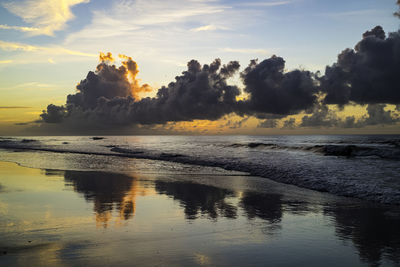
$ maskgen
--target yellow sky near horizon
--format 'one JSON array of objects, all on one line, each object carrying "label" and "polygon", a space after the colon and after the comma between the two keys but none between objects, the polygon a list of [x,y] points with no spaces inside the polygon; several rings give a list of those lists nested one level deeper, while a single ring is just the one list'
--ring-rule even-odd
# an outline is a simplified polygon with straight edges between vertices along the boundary
[{"label": "yellow sky near horizon", "polygon": [[[342,134],[351,133],[358,134],[362,133],[369,134],[383,133],[392,134],[396,134],[400,133],[400,127],[398,123],[394,125],[379,125],[350,129],[330,127],[320,127],[316,128],[304,127],[296,127],[292,129],[286,129],[282,128],[284,119],[294,118],[297,126],[301,123],[301,119],[306,114],[302,113],[301,114],[291,115],[278,121],[277,128],[259,128],[258,126],[262,120],[249,116],[241,117],[235,114],[227,115],[220,119],[212,121],[208,120],[199,120],[180,122],[171,122],[164,125],[159,125],[151,126],[155,134],[161,133],[182,134],[203,134],[207,135],[222,134],[253,134],[257,135],[270,134],[327,134],[331,133]],[[28,123],[38,120],[43,108],[37,107],[5,108],[0,108],[0,135],[11,135],[15,134],[20,135],[30,135],[29,127],[37,127],[36,123],[32,123],[27,125],[15,125],[19,123]],[[344,118],[348,116],[354,116],[357,120],[367,115],[366,106],[354,105],[345,106],[344,110],[339,110],[335,105],[329,105],[330,109],[336,112],[339,118]],[[395,105],[387,105],[386,110],[395,111]],[[132,130],[132,134],[135,134],[135,130]]]}]

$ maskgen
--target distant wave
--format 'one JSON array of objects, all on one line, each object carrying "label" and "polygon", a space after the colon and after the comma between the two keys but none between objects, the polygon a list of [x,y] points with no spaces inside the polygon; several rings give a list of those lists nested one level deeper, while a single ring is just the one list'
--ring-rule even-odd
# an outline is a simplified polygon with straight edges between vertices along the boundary
[{"label": "distant wave", "polygon": [[396,160],[400,159],[400,147],[397,140],[395,141],[387,141],[383,144],[389,144],[393,146],[374,146],[362,145],[346,144],[310,145],[298,146],[292,145],[292,146],[277,144],[270,143],[252,142],[243,144],[239,143],[228,145],[231,147],[246,147],[251,149],[254,148],[281,149],[294,150],[309,151],[319,153],[328,156],[360,157],[378,157],[384,159],[391,159]]}]

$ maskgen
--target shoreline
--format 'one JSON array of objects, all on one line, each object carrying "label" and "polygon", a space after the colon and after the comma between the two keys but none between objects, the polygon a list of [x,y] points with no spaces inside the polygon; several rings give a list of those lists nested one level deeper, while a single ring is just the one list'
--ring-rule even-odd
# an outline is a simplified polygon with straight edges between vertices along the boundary
[{"label": "shoreline", "polygon": [[[131,160],[150,160],[164,162],[170,164],[179,164],[197,166],[201,168],[215,168],[222,169],[228,172],[238,172],[240,175],[253,176],[271,180],[281,184],[292,185],[300,188],[329,194],[341,197],[346,197],[383,204],[400,206],[400,195],[390,191],[391,187],[382,188],[381,192],[376,192],[376,187],[371,189],[367,187],[360,189],[361,184],[357,180],[356,184],[341,178],[341,181],[345,183],[341,186],[343,190],[340,190],[336,181],[324,180],[318,182],[315,178],[311,176],[305,179],[301,178],[303,174],[299,175],[295,173],[282,170],[277,166],[270,165],[266,168],[261,168],[258,165],[253,168],[249,165],[238,164],[234,162],[218,161],[194,158],[181,154],[163,152],[159,155],[150,153],[146,153],[140,150],[119,149],[114,152],[113,148],[109,151],[102,152],[94,151],[85,151],[40,147],[6,146],[3,145],[0,150],[11,151],[23,151],[29,153],[50,153],[70,155],[78,155],[92,157],[112,157]],[[115,145],[111,146],[115,148],[119,147]],[[14,162],[19,162],[16,160],[10,160]]]},{"label": "shoreline", "polygon": [[[295,184],[281,182],[263,176],[253,175],[251,173],[223,168],[219,166],[202,165],[157,159],[140,157],[133,155],[99,153],[83,152],[70,152],[50,150],[34,149],[25,148],[20,150],[29,152],[58,153],[62,155],[67,154],[90,155],[103,157],[114,156],[124,158],[134,161],[147,161],[162,162],[174,164],[191,167],[197,167],[203,169],[219,169],[223,171],[220,173],[213,173],[213,172],[202,174],[189,174],[195,176],[217,176],[232,177],[238,176],[247,179],[252,179],[257,181],[257,185],[249,188],[240,188],[243,190],[251,190],[259,193],[263,193],[267,192],[262,188],[268,188],[272,186],[275,188],[281,188],[282,192],[286,188],[298,194],[303,191],[305,195],[317,195],[322,199],[340,200],[346,202],[345,200],[362,202],[386,206],[400,206],[400,205],[376,202],[350,196],[337,195],[329,192],[316,190],[299,186]],[[0,162],[7,162],[14,163],[21,167],[44,170],[49,170],[65,172],[66,171],[106,172],[107,173],[124,174],[128,171],[122,171],[98,169],[50,168],[30,165],[25,162],[20,162],[15,159],[5,160],[0,158]],[[219,186],[228,186],[229,189],[238,190],[238,188],[233,188],[229,187],[229,181],[224,184],[215,184],[215,179],[210,179],[206,185]],[[174,173],[173,176],[188,176],[187,173]],[[0,154],[2,149],[14,153],[10,147],[10,149],[0,148]],[[193,182],[206,182],[203,180],[198,180],[196,181],[192,179]],[[159,172],[155,172],[154,174],[159,174]],[[162,174],[167,176],[171,174]],[[146,174],[150,174],[147,171]]]}]

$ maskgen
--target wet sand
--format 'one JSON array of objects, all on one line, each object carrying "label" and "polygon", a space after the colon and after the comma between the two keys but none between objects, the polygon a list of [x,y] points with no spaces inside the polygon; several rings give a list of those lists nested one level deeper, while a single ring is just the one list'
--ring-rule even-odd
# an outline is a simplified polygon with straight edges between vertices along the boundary
[{"label": "wet sand", "polygon": [[[100,171],[54,170],[22,167],[10,162],[0,162],[0,266],[76,266],[89,265],[104,266],[207,265],[230,266],[346,266],[369,265],[400,266],[400,208],[396,206],[381,205],[350,198],[344,198],[277,183],[264,178],[253,177],[231,172],[207,173],[203,171],[173,172],[170,166],[164,168],[159,162],[144,160],[130,160],[139,166],[134,171],[115,173]],[[191,168],[177,164],[177,168]],[[139,171],[144,169],[156,171]]]}]

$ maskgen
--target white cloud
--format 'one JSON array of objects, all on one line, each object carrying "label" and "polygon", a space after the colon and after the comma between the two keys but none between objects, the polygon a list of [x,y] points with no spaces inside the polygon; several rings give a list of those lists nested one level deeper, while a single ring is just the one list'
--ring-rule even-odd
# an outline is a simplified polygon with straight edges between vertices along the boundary
[{"label": "white cloud", "polygon": [[[37,82],[28,82],[19,84],[16,85],[11,87],[12,89],[25,88],[49,88],[56,87],[56,85],[52,84],[43,83]],[[9,86],[8,88],[10,88]]]},{"label": "white cloud", "polygon": [[16,30],[28,33],[31,35],[46,35],[53,36],[55,31],[63,30],[68,20],[75,18],[71,11],[71,7],[81,3],[88,3],[90,0],[24,0],[26,1],[12,2],[7,2],[2,4],[8,11],[22,18],[26,22],[32,25],[32,27],[18,26],[0,25],[0,29],[5,29]]},{"label": "white cloud", "polygon": [[[223,61],[236,60],[249,60],[248,55],[243,53],[235,55],[221,52],[221,48],[229,46],[233,43],[238,46],[248,47],[247,30],[252,29],[259,24],[258,18],[265,18],[265,11],[257,9],[246,9],[229,6],[221,1],[179,0],[140,0],[136,1],[122,0],[116,0],[109,9],[99,9],[91,11],[91,22],[79,31],[69,34],[63,42],[63,46],[76,50],[111,52],[115,54],[122,53],[133,57],[140,66],[142,78],[146,81],[154,80],[168,82],[175,77],[177,72],[181,71],[189,60],[195,59],[202,63],[208,63],[218,57]],[[256,50],[262,55],[266,51]],[[256,45],[263,46],[258,41]]]},{"label": "white cloud", "polygon": [[1,41],[0,39],[0,49],[7,51],[14,51],[35,52],[45,52],[46,54],[61,55],[70,55],[74,56],[91,57],[95,57],[99,56],[97,54],[87,53],[71,50],[58,46],[37,46],[26,44],[21,43],[9,42]]},{"label": "white cloud", "polygon": [[199,1],[194,1],[172,0],[168,1],[154,0],[138,0],[134,1],[126,1],[118,3],[115,8],[122,16],[127,15],[134,15],[131,23],[138,25],[151,25],[162,24],[180,21],[192,17],[220,13],[229,7],[217,4],[215,2]]},{"label": "white cloud", "polygon": [[[221,4],[217,1],[173,0],[166,1],[162,0],[139,0],[135,1],[116,1],[110,9],[92,11],[92,22],[79,31],[68,35],[63,44],[74,50],[99,51],[106,51],[128,54],[138,60],[155,60],[159,61],[175,58],[174,61],[185,61],[195,53],[191,51],[202,46],[202,51],[216,51],[219,42],[226,42],[220,31],[210,30],[215,26],[198,29],[207,32],[207,39],[191,30],[196,25],[219,25],[215,28],[224,29],[236,26],[234,21],[243,18],[239,15],[226,14],[229,12],[236,12],[229,7]],[[197,50],[196,58],[201,52]],[[236,25],[243,25],[240,21]]]},{"label": "white cloud", "polygon": [[42,29],[33,27],[13,26],[5,25],[0,24],[0,29],[12,30],[16,30],[24,32],[33,33],[38,32]]},{"label": "white cloud", "polygon": [[154,38],[154,33],[161,29],[170,33],[182,29],[176,26],[184,23],[189,20],[201,23],[209,16],[214,16],[223,12],[230,7],[219,5],[217,2],[172,0],[168,1],[158,0],[138,0],[134,1],[122,1],[116,2],[110,10],[93,11],[93,19],[91,23],[81,31],[70,35],[66,38],[66,43],[70,44],[80,40],[96,40],[114,37],[119,37],[123,36],[129,39],[128,33],[137,40],[143,39],[150,40]]},{"label": "white cloud", "polygon": [[9,64],[13,62],[13,60],[0,60],[0,64]]},{"label": "white cloud", "polygon": [[229,28],[221,26],[218,26],[211,24],[207,25],[206,25],[191,29],[191,31],[196,32],[207,31],[224,30],[228,30]]},{"label": "white cloud", "polygon": [[292,1],[273,1],[271,2],[246,2],[239,4],[240,6],[257,7],[269,7],[285,5],[292,3]]}]

